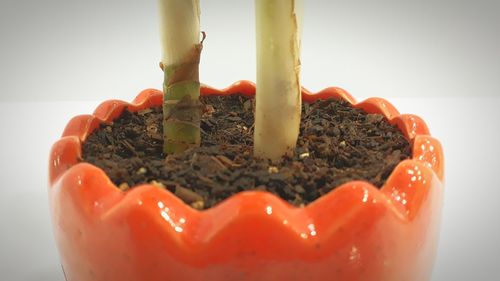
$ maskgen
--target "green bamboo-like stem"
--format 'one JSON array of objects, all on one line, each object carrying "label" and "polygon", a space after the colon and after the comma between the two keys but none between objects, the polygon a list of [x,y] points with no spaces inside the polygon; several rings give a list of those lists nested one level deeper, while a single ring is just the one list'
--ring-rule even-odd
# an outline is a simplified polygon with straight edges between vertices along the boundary
[{"label": "green bamboo-like stem", "polygon": [[202,47],[200,40],[200,15],[199,0],[159,0],[159,6],[161,22],[161,34],[163,50],[163,55],[161,65],[164,72],[164,95],[163,114],[164,154],[180,153],[190,148],[200,146],[200,129],[201,107],[199,100],[200,93],[199,70],[199,64]]},{"label": "green bamboo-like stem", "polygon": [[301,103],[300,68],[300,39],[303,11],[303,0],[256,0],[257,66],[257,83],[254,146],[254,156],[276,161],[285,155],[293,154],[299,133],[300,125]]}]

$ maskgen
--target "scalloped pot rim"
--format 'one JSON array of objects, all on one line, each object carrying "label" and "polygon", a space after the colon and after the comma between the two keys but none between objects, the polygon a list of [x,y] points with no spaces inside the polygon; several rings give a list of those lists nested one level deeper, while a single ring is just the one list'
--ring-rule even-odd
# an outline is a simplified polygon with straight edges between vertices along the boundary
[{"label": "scalloped pot rim", "polygon": [[[432,189],[443,187],[444,162],[442,149],[439,141],[429,135],[429,131],[424,121],[416,115],[400,114],[392,104],[382,98],[370,98],[359,103],[346,91],[332,86],[315,94],[303,89],[302,96],[305,102],[329,98],[346,100],[355,107],[363,109],[369,113],[381,113],[393,124],[398,126],[409,140],[412,146],[412,158],[401,162],[394,170],[383,187],[379,189],[366,182],[358,181],[346,183],[303,208],[294,207],[273,194],[258,191],[242,192],[231,197],[209,210],[198,211],[185,204],[168,190],[160,189],[150,185],[139,186],[126,192],[120,191],[101,169],[86,163],[78,163],[81,156],[81,144],[92,131],[99,127],[100,122],[109,122],[118,117],[125,108],[134,111],[161,105],[163,94],[160,90],[149,89],[142,92],[131,103],[115,100],[107,101],[98,106],[93,115],[83,115],[73,118],[67,126],[61,139],[55,143],[51,151],[49,167],[49,181],[51,202],[55,195],[65,189],[90,218],[106,221],[135,208],[145,208],[153,220],[158,224],[170,226],[164,228],[169,232],[184,236],[181,244],[188,244],[188,233],[197,231],[198,242],[206,242],[213,239],[227,226],[235,223],[235,217],[252,217],[267,218],[278,226],[286,223],[300,242],[312,240],[307,238],[326,239],[327,233],[332,233],[341,226],[347,224],[349,216],[365,208],[378,212],[390,212],[396,220],[404,224],[414,219],[418,215]],[[255,84],[247,81],[240,81],[227,88],[219,90],[206,86],[202,86],[202,95],[226,95],[237,93],[252,97],[255,92]],[[310,225],[323,228],[322,235],[316,234]],[[190,226],[182,226],[182,217],[191,219]],[[217,225],[212,221],[217,218]],[[323,216],[326,211],[329,215]]]}]

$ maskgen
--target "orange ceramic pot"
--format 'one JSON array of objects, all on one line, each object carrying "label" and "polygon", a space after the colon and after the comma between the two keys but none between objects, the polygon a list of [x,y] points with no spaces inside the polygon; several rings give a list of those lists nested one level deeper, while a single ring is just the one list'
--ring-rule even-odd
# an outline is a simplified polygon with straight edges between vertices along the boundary
[{"label": "orange ceramic pot", "polygon": [[[328,98],[343,99],[370,113],[380,113],[400,128],[412,144],[413,156],[397,166],[382,189],[378,189],[366,182],[350,182],[336,189],[304,208],[293,207],[274,195],[263,192],[243,192],[206,211],[193,210],[168,191],[146,184],[126,192],[119,191],[100,168],[79,161],[81,154],[81,144],[100,122],[109,122],[118,117],[125,108],[135,111],[162,104],[162,92],[155,90],[144,90],[131,104],[120,101],[107,101],[100,105],[93,114],[75,117],[70,121],[61,138],[52,148],[49,167],[49,188],[51,212],[55,235],[67,281],[286,281],[422,281],[430,279],[437,244],[443,193],[443,153],[439,142],[430,136],[426,125],[418,116],[401,114],[384,99],[374,98],[358,103],[346,92],[338,88],[328,88],[314,95],[304,90],[302,99],[306,102]],[[223,95],[237,93],[252,96],[255,92],[254,84],[241,81],[224,90],[202,87],[203,95]]]}]

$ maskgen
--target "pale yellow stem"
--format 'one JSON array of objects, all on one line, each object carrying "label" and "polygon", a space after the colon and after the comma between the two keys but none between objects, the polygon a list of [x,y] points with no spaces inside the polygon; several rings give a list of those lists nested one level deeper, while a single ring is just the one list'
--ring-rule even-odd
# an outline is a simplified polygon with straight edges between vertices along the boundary
[{"label": "pale yellow stem", "polygon": [[162,47],[162,63],[166,66],[174,65],[184,63],[186,58],[194,47],[200,43],[200,8],[199,0],[159,0],[160,23],[160,27]]},{"label": "pale yellow stem", "polygon": [[162,66],[164,73],[164,95],[163,114],[164,154],[180,153],[192,147],[199,146],[201,141],[200,130],[201,107],[199,101],[200,90],[199,73],[199,62],[202,47],[200,41],[200,17],[199,0],[159,0],[159,6],[161,22],[161,35],[163,51]]},{"label": "pale yellow stem", "polygon": [[300,70],[300,39],[303,10],[303,0],[256,0],[257,48],[257,81],[254,150],[255,157],[265,158],[275,161],[286,155],[292,155],[296,144],[300,127],[301,101]]}]

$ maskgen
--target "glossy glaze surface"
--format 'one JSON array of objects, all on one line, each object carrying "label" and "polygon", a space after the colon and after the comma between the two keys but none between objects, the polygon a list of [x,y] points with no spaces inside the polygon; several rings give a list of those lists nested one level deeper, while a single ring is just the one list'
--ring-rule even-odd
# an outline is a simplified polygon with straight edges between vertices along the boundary
[{"label": "glossy glaze surface", "polygon": [[[190,208],[168,191],[147,184],[123,193],[110,181],[103,171],[91,165],[78,162],[81,152],[81,142],[102,122],[111,122],[127,107],[133,111],[161,105],[162,93],[156,90],[144,90],[131,104],[121,101],[107,101],[100,105],[92,115],[77,116],[70,121],[61,138],[52,148],[49,165],[49,194],[54,231],[67,281],[202,281],[279,281],[283,280],[310,281],[374,281],[422,281],[430,279],[437,243],[442,204],[444,160],[440,143],[429,135],[428,128],[421,118],[413,115],[400,114],[387,100],[372,98],[359,103],[343,89],[328,88],[315,95],[303,89],[303,100],[307,102],[327,98],[343,99],[371,113],[381,113],[400,128],[411,142],[413,149],[413,158],[400,163],[380,190],[365,182],[351,182],[343,185],[304,208],[295,208],[272,194],[261,192],[245,192],[232,197],[212,209],[200,212]],[[224,95],[236,93],[252,96],[255,92],[254,84],[246,81],[240,81],[225,89],[219,90],[204,86],[201,91],[205,95]]]}]

